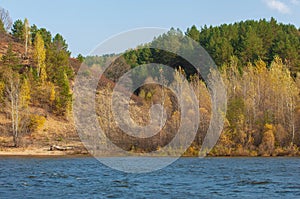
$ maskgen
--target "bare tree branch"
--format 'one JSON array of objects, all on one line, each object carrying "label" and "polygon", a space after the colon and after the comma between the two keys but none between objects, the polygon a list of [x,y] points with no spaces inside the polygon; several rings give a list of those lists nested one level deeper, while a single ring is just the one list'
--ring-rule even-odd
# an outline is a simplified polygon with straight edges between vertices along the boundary
[{"label": "bare tree branch", "polygon": [[10,16],[8,11],[1,7],[0,8],[0,19],[2,22],[6,31],[9,31],[11,29],[12,25],[12,20]]}]

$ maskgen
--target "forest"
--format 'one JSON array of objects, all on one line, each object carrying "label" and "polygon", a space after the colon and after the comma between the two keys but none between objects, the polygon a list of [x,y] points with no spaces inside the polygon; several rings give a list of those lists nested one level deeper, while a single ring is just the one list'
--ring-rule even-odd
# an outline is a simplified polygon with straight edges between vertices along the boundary
[{"label": "forest", "polygon": [[[202,46],[209,54],[215,62],[226,87],[227,97],[227,111],[224,115],[225,119],[224,128],[216,146],[208,154],[212,156],[268,156],[299,155],[300,137],[300,29],[290,24],[282,24],[273,19],[250,20],[217,26],[191,27],[184,32],[178,29],[171,28],[168,32],[153,39],[150,44],[144,44],[134,49],[128,49],[123,55],[89,56],[84,57],[80,53],[76,58],[72,58],[66,41],[60,33],[54,35],[47,29],[31,25],[27,19],[12,22],[6,9],[0,9],[0,151],[8,147],[43,147],[55,144],[60,145],[68,145],[81,142],[74,127],[72,114],[73,108],[73,86],[76,75],[81,63],[92,69],[103,64],[108,60],[116,59],[113,63],[105,72],[99,83],[96,98],[99,124],[107,131],[108,138],[125,150],[135,153],[144,153],[162,148],[173,138],[180,122],[180,110],[178,106],[178,100],[171,91],[160,86],[146,83],[132,94],[131,118],[139,124],[147,124],[149,117],[148,113],[151,105],[159,103],[165,107],[168,120],[158,135],[153,137],[152,142],[137,140],[125,134],[120,133],[110,108],[111,104],[111,97],[114,85],[124,73],[140,65],[150,63],[158,63],[170,66],[175,69],[174,79],[179,79],[180,74],[186,77],[189,84],[197,94],[200,116],[197,134],[193,142],[184,155],[189,156],[197,156],[208,128],[212,112],[211,97],[203,79],[187,61],[176,55],[148,47],[152,45],[172,45],[177,49],[181,41],[171,36],[176,35],[188,36]],[[151,73],[159,77],[161,71],[154,68],[150,71],[139,71],[137,77],[145,77]],[[172,155],[174,149],[170,148],[168,154],[161,155]],[[93,75],[86,72],[87,77]]]}]

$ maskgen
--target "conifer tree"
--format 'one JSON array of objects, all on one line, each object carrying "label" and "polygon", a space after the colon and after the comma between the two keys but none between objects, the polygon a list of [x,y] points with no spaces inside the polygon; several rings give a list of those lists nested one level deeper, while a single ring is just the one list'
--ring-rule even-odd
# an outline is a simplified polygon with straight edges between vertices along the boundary
[{"label": "conifer tree", "polygon": [[24,39],[24,23],[22,22],[23,21],[19,19],[15,21],[12,28],[12,35],[20,41],[23,41]]}]

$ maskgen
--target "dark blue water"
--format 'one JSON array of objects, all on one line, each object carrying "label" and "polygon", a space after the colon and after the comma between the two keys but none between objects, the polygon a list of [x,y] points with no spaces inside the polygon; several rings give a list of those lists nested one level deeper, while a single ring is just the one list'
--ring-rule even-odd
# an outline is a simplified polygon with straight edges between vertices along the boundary
[{"label": "dark blue water", "polygon": [[300,158],[206,158],[202,159],[194,158],[184,158],[180,159],[171,165],[159,171],[143,174],[130,174],[113,170],[103,165],[93,158],[0,158],[0,198],[161,198],[232,198],[236,197],[259,198],[300,198]]}]

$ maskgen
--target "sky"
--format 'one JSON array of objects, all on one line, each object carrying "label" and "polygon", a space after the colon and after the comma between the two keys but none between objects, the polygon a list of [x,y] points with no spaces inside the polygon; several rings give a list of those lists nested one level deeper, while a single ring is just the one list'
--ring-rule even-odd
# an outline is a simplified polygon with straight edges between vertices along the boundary
[{"label": "sky", "polygon": [[172,27],[180,29],[185,32],[188,27],[195,25],[199,28],[205,25],[219,25],[225,23],[232,23],[249,19],[260,19],[264,18],[269,19],[273,16],[278,22],[293,24],[298,28],[300,27],[300,0],[21,0],[0,0],[0,6],[8,10],[13,20],[28,18],[30,24],[36,24],[39,28],[44,27],[54,35],[59,32],[66,40],[73,57],[80,53],[87,56],[97,45],[116,34],[133,29],[147,27],[155,27],[169,29]]}]

